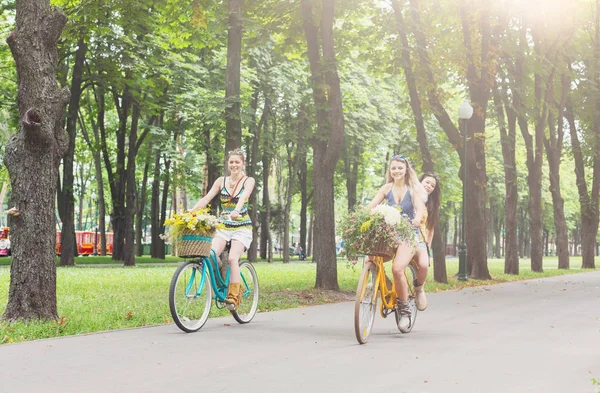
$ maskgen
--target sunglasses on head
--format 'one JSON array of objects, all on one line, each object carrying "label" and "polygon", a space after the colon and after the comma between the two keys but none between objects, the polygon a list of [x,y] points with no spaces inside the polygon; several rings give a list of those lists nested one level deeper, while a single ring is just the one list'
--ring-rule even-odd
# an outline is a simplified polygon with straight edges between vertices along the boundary
[{"label": "sunglasses on head", "polygon": [[396,155],[392,156],[391,160],[402,160],[404,161],[410,166],[409,160],[403,155]]}]

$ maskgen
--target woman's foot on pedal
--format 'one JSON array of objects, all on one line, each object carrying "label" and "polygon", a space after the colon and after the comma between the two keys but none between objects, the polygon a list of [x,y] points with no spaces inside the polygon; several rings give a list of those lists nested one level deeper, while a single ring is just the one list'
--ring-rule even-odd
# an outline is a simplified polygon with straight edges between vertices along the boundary
[{"label": "woman's foot on pedal", "polygon": [[424,289],[424,284],[417,286],[416,284],[414,288],[415,289],[416,305],[416,306],[419,311],[424,311],[427,307],[427,300],[426,295]]},{"label": "woman's foot on pedal", "polygon": [[226,298],[224,302],[225,302],[226,308],[231,311],[235,311],[239,306],[241,299],[241,287],[240,283],[230,283],[228,289],[228,293]]},{"label": "woman's foot on pedal", "polygon": [[398,320],[398,328],[401,332],[406,333],[410,331],[412,323],[412,318],[411,313],[409,307],[409,301],[403,301],[396,299],[397,305],[396,304],[398,315],[399,315]]}]

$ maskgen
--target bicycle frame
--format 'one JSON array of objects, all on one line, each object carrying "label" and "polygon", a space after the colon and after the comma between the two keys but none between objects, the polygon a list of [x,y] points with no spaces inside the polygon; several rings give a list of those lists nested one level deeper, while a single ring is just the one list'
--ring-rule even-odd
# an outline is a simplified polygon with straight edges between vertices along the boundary
[{"label": "bicycle frame", "polygon": [[[381,305],[380,312],[383,317],[385,317],[393,311],[396,305],[397,292],[396,292],[394,280],[391,280],[391,291],[386,284],[386,277],[384,263],[382,257],[378,256],[371,262],[377,267],[377,275],[374,292],[375,294],[379,293],[381,300]],[[409,293],[408,292],[409,297],[414,296],[413,290],[410,285],[407,285]],[[418,266],[413,258],[409,263],[416,267]],[[409,277],[405,274],[405,278],[408,284]]]},{"label": "bicycle frame", "polygon": [[[199,295],[203,291],[206,279],[210,279],[212,287],[214,291],[214,300],[224,302],[226,298],[230,277],[230,267],[228,267],[225,279],[224,280],[220,272],[218,258],[215,251],[211,249],[210,255],[201,260],[199,258],[198,262],[202,267],[200,284],[196,295]],[[250,290],[246,279],[242,273],[241,275],[241,285],[243,290],[242,296],[247,294]],[[190,278],[186,293],[190,292],[195,277],[196,271],[195,269]]]},{"label": "bicycle frame", "polygon": [[[230,277],[230,269],[228,268],[225,279],[223,279],[220,273],[219,268],[218,258],[215,251],[211,249],[209,256],[202,259],[197,260],[198,264],[201,265],[201,274],[202,274],[199,286],[195,296],[199,295],[204,289],[207,277],[210,281],[214,292],[214,299],[222,302],[225,300]],[[186,289],[186,293],[190,293],[197,271],[196,268],[191,275]]]}]

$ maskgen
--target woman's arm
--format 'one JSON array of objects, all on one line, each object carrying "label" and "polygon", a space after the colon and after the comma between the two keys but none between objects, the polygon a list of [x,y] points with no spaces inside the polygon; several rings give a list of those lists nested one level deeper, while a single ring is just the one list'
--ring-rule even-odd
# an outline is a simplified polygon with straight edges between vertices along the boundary
[{"label": "woman's arm", "polygon": [[244,192],[240,196],[238,202],[235,207],[231,214],[231,218],[234,219],[238,218],[241,210],[243,207],[246,201],[252,193],[255,185],[255,181],[253,177],[248,177],[244,185]]},{"label": "woman's arm", "polygon": [[426,231],[428,232],[426,242],[427,240],[428,247],[431,248],[432,241],[434,234],[434,228],[431,228],[433,229]]},{"label": "woman's arm", "polygon": [[214,183],[208,193],[195,204],[191,210],[192,211],[194,211],[203,208],[208,205],[208,204],[219,192],[223,183],[223,177],[219,177]]},{"label": "woman's arm", "polygon": [[379,190],[376,195],[371,201],[368,205],[369,210],[374,208],[382,202],[385,197],[385,193],[384,189],[385,189],[387,185],[383,185]]},{"label": "woman's arm", "polygon": [[411,195],[412,197],[413,204],[415,211],[415,216],[411,223],[415,227],[419,227],[425,210],[425,206],[424,202],[420,196],[418,195]]}]

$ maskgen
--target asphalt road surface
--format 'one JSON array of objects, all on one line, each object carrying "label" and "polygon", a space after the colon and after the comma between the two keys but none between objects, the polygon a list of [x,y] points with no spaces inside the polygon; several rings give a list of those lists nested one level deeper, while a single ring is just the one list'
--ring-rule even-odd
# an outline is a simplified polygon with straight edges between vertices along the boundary
[{"label": "asphalt road surface", "polygon": [[600,272],[587,273],[430,294],[428,310],[419,313],[414,330],[408,334],[399,334],[392,315],[386,319],[377,316],[371,338],[365,346],[356,343],[353,325],[353,303],[343,303],[258,314],[250,324],[239,326],[232,317],[210,319],[201,331],[191,334],[182,333],[174,324],[0,346],[0,393],[18,392],[77,393],[230,392],[258,393],[333,392],[456,393],[532,392],[547,393],[596,393],[600,391],[591,378],[600,379]]}]

